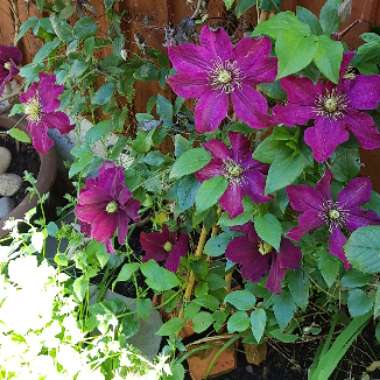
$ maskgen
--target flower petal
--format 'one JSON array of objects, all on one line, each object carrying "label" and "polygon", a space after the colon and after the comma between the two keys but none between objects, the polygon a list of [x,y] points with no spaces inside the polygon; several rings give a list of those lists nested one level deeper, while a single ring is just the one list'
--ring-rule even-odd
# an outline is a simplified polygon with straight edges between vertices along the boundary
[{"label": "flower petal", "polygon": [[352,112],[349,114],[347,114],[345,120],[349,129],[355,136],[363,149],[371,150],[375,149],[380,148],[380,133],[376,126],[374,121],[371,116],[363,112]]},{"label": "flower petal", "polygon": [[289,231],[287,235],[290,239],[298,241],[299,240],[310,231],[311,231],[322,226],[323,222],[319,215],[318,211],[312,210],[308,210],[301,214],[298,218],[298,225],[294,228]]},{"label": "flower petal", "polygon": [[380,75],[358,75],[354,80],[352,85],[349,90],[348,95],[350,102],[350,106],[356,109],[361,110],[372,110],[377,108],[380,102]]},{"label": "flower petal", "polygon": [[98,216],[95,220],[92,221],[91,226],[91,236],[96,240],[105,243],[112,238],[117,228],[118,224],[118,218],[116,214],[108,214],[104,212],[103,214]]},{"label": "flower petal", "polygon": [[160,232],[153,232],[149,233],[141,232],[140,235],[140,243],[145,254],[143,258],[144,261],[148,261],[149,259],[153,259],[157,261],[164,261],[167,257],[167,252],[163,248],[164,244],[168,241],[168,236]]},{"label": "flower petal", "polygon": [[54,74],[40,73],[40,81],[38,85],[38,91],[39,97],[42,107],[43,113],[50,113],[54,112],[59,108],[60,104],[58,97],[62,94],[64,90],[64,86],[56,84],[56,77]]},{"label": "flower petal", "polygon": [[28,101],[36,97],[38,93],[38,83],[33,83],[26,91],[19,96],[20,102],[24,104],[30,102]]},{"label": "flower petal", "polygon": [[120,245],[123,245],[125,243],[128,232],[128,225],[130,221],[129,217],[123,212],[121,211],[122,212],[118,212],[118,227],[117,225],[118,232],[117,230],[118,236],[118,241]]},{"label": "flower petal", "polygon": [[229,60],[233,58],[233,46],[230,38],[226,31],[222,28],[218,28],[217,30],[212,30],[207,26],[203,26],[201,30],[199,39],[202,46],[208,49],[214,58],[219,58],[223,61]]},{"label": "flower petal", "polygon": [[169,253],[167,259],[165,263],[165,266],[169,271],[176,272],[178,268],[180,261],[181,257],[186,255],[188,251],[188,236],[184,234],[180,234],[179,238],[178,239],[173,246],[172,250]]},{"label": "flower petal", "polygon": [[266,176],[258,170],[254,170],[250,169],[244,173],[245,181],[246,181],[243,186],[244,191],[244,195],[248,195],[252,200],[253,202],[258,203],[264,203],[269,201],[273,198],[265,194],[265,190]]},{"label": "flower petal", "polygon": [[340,227],[334,227],[331,233],[329,241],[329,249],[332,255],[336,257],[341,261],[343,262],[344,267],[347,271],[351,266],[347,259],[343,248],[345,243],[346,243],[347,239],[339,228]]},{"label": "flower petal", "polygon": [[217,129],[223,120],[227,116],[228,110],[228,103],[229,105],[228,97],[225,93],[221,92],[211,91],[203,94],[199,99],[196,105],[195,110],[195,127],[197,132],[201,133],[215,131],[213,130]]},{"label": "flower petal", "polygon": [[3,65],[8,62],[12,61],[17,64],[21,64],[23,56],[21,51],[16,47],[12,46],[8,46],[0,45],[0,64]]},{"label": "flower petal", "polygon": [[54,112],[43,115],[43,120],[48,124],[50,128],[53,128],[58,129],[61,134],[66,134],[71,131],[74,127],[75,126],[70,123],[70,120],[68,116],[63,112]]},{"label": "flower petal", "polygon": [[241,88],[235,91],[231,94],[231,97],[233,105],[237,118],[243,121],[252,128],[258,129],[265,128],[269,126],[271,121],[268,115],[267,116],[268,108],[267,101],[263,95],[249,86],[244,84],[243,84]]},{"label": "flower petal", "polygon": [[342,206],[343,208],[348,209],[353,208],[351,207],[359,206],[369,201],[371,197],[372,187],[371,180],[368,178],[363,177],[359,178],[355,178],[350,181],[338,195],[338,201]]},{"label": "flower petal", "polygon": [[270,291],[273,293],[277,294],[281,292],[281,285],[286,275],[287,271],[287,269],[282,268],[279,262],[279,259],[276,254],[273,254],[273,261],[271,266],[269,272],[265,287]]},{"label": "flower petal", "polygon": [[353,51],[348,51],[344,53],[342,61],[340,68],[340,76],[341,80],[344,79],[344,75],[348,73],[347,72],[350,66],[350,64],[355,54],[355,52]]},{"label": "flower petal", "polygon": [[213,177],[223,175],[224,171],[222,163],[217,160],[213,160],[203,168],[195,174],[196,178],[200,181],[203,181]]},{"label": "flower petal", "polygon": [[372,225],[380,225],[380,216],[375,213],[376,212],[370,211],[365,211],[358,208],[354,208],[356,209],[351,210],[346,217],[345,221],[345,225],[350,232],[352,232],[361,227]]},{"label": "flower petal", "polygon": [[230,150],[228,149],[224,143],[219,140],[215,139],[205,142],[204,146],[212,155],[215,158],[222,161],[232,158]]},{"label": "flower petal", "polygon": [[289,76],[280,80],[281,86],[287,94],[288,102],[291,104],[295,104],[307,106],[313,106],[316,98],[322,94],[323,89],[323,85],[320,83],[314,84],[311,79],[302,77]]},{"label": "flower petal", "polygon": [[325,161],[333,154],[337,147],[345,142],[349,139],[349,134],[345,128],[343,122],[340,120],[334,120],[327,118],[318,118],[314,127],[307,128],[304,134],[305,143],[312,149],[313,156],[315,160],[321,163]]},{"label": "flower petal", "polygon": [[248,160],[252,160],[252,152],[250,147],[250,143],[247,137],[246,138],[243,134],[234,132],[231,132],[228,134],[232,149],[232,152],[233,160],[238,163],[243,163]]},{"label": "flower petal", "polygon": [[302,212],[312,210],[318,212],[321,210],[322,204],[325,199],[324,195],[319,191],[311,186],[305,185],[289,185],[286,189],[291,207],[296,211]]},{"label": "flower petal", "polygon": [[332,198],[331,189],[332,173],[328,170],[326,170],[323,176],[318,182],[316,185],[315,189],[321,193],[323,198],[327,200]]},{"label": "flower petal", "polygon": [[227,212],[230,218],[233,218],[241,214],[244,210],[242,203],[242,190],[239,184],[230,183],[227,188],[225,192],[220,199],[219,202],[223,210]]},{"label": "flower petal", "polygon": [[[75,214],[78,219],[82,222],[84,222],[89,225],[96,219],[100,216],[104,214],[104,207],[100,204],[86,205],[78,204],[75,209]],[[87,228],[83,229],[88,232]]]},{"label": "flower petal", "polygon": [[54,141],[49,138],[48,133],[48,125],[42,119],[40,122],[34,123],[29,122],[27,126],[28,131],[31,136],[33,145],[36,150],[42,154],[46,154],[54,145]]},{"label": "flower petal", "polygon": [[202,96],[205,92],[210,90],[208,83],[208,75],[204,72],[181,72],[172,76],[168,78],[167,82],[176,95],[182,97],[186,99],[198,98]]},{"label": "flower petal", "polygon": [[125,205],[123,208],[125,212],[128,217],[129,218],[134,221],[139,220],[140,216],[139,215],[140,206],[141,206],[139,201],[134,199],[130,199]]},{"label": "flower petal", "polygon": [[286,125],[290,127],[297,125],[304,125],[310,120],[314,119],[315,115],[314,106],[307,106],[289,103],[283,106],[281,105],[277,105],[272,109],[273,116],[275,123],[279,124],[281,123]]}]

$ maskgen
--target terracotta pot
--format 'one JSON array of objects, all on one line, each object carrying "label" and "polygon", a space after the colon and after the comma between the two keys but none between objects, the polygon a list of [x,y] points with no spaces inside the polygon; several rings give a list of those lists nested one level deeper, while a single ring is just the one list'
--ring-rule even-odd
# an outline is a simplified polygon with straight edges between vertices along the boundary
[{"label": "terracotta pot", "polygon": [[[56,178],[57,160],[55,149],[54,148],[45,155],[39,154],[40,160],[40,169],[38,174],[36,187],[40,194],[43,194],[48,192],[52,186]],[[11,212],[6,218],[0,219],[0,238],[5,236],[10,232],[3,229],[5,221],[9,218],[22,219],[26,213],[37,205],[37,197],[33,196],[27,195]],[[0,128],[9,129],[13,127],[17,119],[8,118],[6,115],[0,115]],[[20,123],[18,128],[25,130],[25,123]]]},{"label": "terracotta pot", "polygon": [[213,348],[208,349],[195,354],[191,356],[187,359],[189,368],[190,375],[193,380],[204,380],[210,378],[214,376],[225,374],[230,372],[237,367],[237,363],[235,345],[224,350],[216,361],[215,364],[211,370],[208,378],[206,375],[210,364],[222,346],[226,342],[222,341],[213,341]]}]

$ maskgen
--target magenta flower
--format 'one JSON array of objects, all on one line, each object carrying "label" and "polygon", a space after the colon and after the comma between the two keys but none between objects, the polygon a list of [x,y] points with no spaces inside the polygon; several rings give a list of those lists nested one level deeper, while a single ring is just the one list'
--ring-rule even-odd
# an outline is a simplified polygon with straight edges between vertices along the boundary
[{"label": "magenta flower", "polygon": [[226,252],[226,257],[231,261],[239,265],[240,271],[242,277],[252,282],[257,282],[266,275],[268,274],[266,288],[273,293],[280,293],[282,282],[288,270],[299,268],[302,260],[302,253],[300,249],[296,247],[287,239],[283,239],[281,243],[279,252],[276,252],[273,247],[259,238],[250,222],[242,226],[233,228],[234,230],[243,232],[244,235],[235,238],[229,242]]},{"label": "magenta flower", "polygon": [[276,58],[270,56],[272,49],[270,38],[265,37],[256,39],[250,38],[244,38],[234,47],[227,33],[222,29],[213,31],[205,25],[200,32],[200,45],[186,44],[169,47],[168,51],[170,60],[177,73],[168,79],[168,83],[176,94],[187,99],[197,99],[197,104],[195,108],[195,126],[197,131],[201,133],[216,130],[227,115],[229,110],[230,99],[236,116],[253,128],[266,128],[270,122],[267,112],[268,106],[265,97],[254,88],[257,84],[274,80],[276,76],[277,64]]},{"label": "magenta flower", "polygon": [[312,150],[314,158],[319,162],[323,162],[329,158],[339,145],[347,141],[351,132],[357,139],[362,148],[372,150],[380,147],[380,134],[372,117],[366,111],[376,109],[380,101],[380,75],[356,75],[349,64],[353,54],[349,53],[344,56],[338,85],[321,81],[315,84],[310,79],[291,76],[281,80],[281,86],[287,92],[288,102],[285,106],[280,105],[274,106],[273,113],[276,120],[289,126],[303,125],[314,119],[314,125],[306,130],[304,136],[305,142]]},{"label": "magenta flower", "polygon": [[217,176],[224,176],[228,182],[228,186],[225,192],[219,200],[220,206],[228,213],[231,218],[235,217],[244,211],[242,201],[244,196],[248,196],[253,202],[262,203],[269,201],[271,197],[264,195],[267,166],[252,159],[252,153],[248,139],[239,133],[230,132],[229,139],[231,143],[232,149],[228,149],[221,141],[214,139],[209,141],[204,144],[205,148],[210,152],[213,158],[209,164],[196,173],[196,178],[201,181]]},{"label": "magenta flower", "polygon": [[372,224],[380,224],[380,218],[375,212],[363,210],[361,206],[370,200],[372,187],[369,178],[354,178],[340,192],[335,201],[330,191],[332,177],[331,172],[327,171],[314,188],[307,185],[294,185],[288,186],[287,191],[291,207],[296,211],[302,213],[298,218],[298,226],[289,231],[288,237],[294,240],[299,240],[310,231],[326,225],[330,231],[329,249],[332,254],[342,261],[346,269],[350,268],[350,265],[346,258],[343,247],[347,239],[345,235],[342,231],[352,232],[360,227]]},{"label": "magenta flower", "polygon": [[145,252],[143,259],[145,261],[152,259],[158,262],[164,262],[167,269],[175,273],[180,263],[180,257],[187,255],[189,243],[188,235],[182,233],[170,232],[166,224],[161,232],[154,232],[148,233],[142,232],[140,235],[140,242],[142,247]]},{"label": "magenta flower", "polygon": [[20,65],[22,61],[22,55],[21,51],[17,48],[12,46],[6,46],[0,45],[0,97],[5,89],[5,85],[13,79],[19,72],[18,65]]},{"label": "magenta flower", "polygon": [[[91,238],[91,225],[87,223],[80,221],[79,222],[80,232],[86,236],[86,237]],[[113,245],[112,238],[105,243],[104,243],[108,252],[108,253],[112,254],[115,253],[115,250]]]},{"label": "magenta flower", "polygon": [[65,134],[71,131],[74,126],[70,124],[70,120],[65,113],[57,111],[60,106],[59,96],[63,93],[64,87],[56,84],[56,79],[55,75],[50,75],[45,73],[41,73],[39,83],[33,83],[26,92],[20,95],[20,100],[24,105],[24,110],[27,120],[27,129],[32,138],[33,145],[37,151],[43,154],[47,153],[55,143],[48,137],[48,128],[54,128],[58,129],[60,133]]},{"label": "magenta flower", "polygon": [[96,240],[108,245],[117,230],[118,240],[119,244],[124,244],[128,231],[128,225],[131,220],[137,220],[140,203],[132,198],[132,195],[125,183],[125,178],[124,169],[115,165],[111,162],[105,162],[100,169],[96,177],[87,179],[84,187],[80,192],[75,212],[79,221],[90,225],[91,227],[89,235]]}]

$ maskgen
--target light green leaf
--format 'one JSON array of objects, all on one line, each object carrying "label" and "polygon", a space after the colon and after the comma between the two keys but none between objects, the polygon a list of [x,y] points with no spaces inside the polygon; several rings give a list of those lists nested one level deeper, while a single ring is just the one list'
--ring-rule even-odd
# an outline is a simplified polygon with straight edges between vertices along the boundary
[{"label": "light green leaf", "polygon": [[60,41],[57,37],[53,40],[45,43],[35,55],[33,59],[33,63],[35,64],[42,63],[42,61],[50,55],[60,44]]},{"label": "light green leaf", "polygon": [[224,5],[225,3],[226,10],[230,10],[231,9],[233,5],[235,0],[224,0]]},{"label": "light green leaf", "polygon": [[122,282],[122,281],[126,282],[129,281],[133,274],[139,269],[140,265],[139,263],[128,263],[123,265],[114,283],[112,284],[114,285],[118,282]]},{"label": "light green leaf", "polygon": [[308,304],[309,298],[309,283],[308,278],[306,273],[300,269],[295,271],[288,271],[287,278],[289,289],[295,303],[301,308],[305,310]]},{"label": "light green leaf", "polygon": [[113,129],[113,125],[112,120],[105,120],[101,121],[97,124],[93,126],[88,130],[86,134],[85,139],[88,144],[93,144],[110,133],[111,133]]},{"label": "light green leaf", "polygon": [[104,105],[108,103],[111,99],[113,95],[115,88],[115,84],[111,82],[103,85],[98,89],[94,95],[91,100],[91,104],[96,105]]},{"label": "light green leaf", "polygon": [[238,2],[236,6],[235,7],[235,13],[237,17],[238,18],[239,18],[246,12],[251,8],[256,5],[256,0],[238,0]]},{"label": "light green leaf", "polygon": [[360,289],[354,289],[348,292],[347,303],[348,309],[352,317],[358,317],[364,315],[369,312],[372,308],[373,304],[373,299],[368,296],[367,293]]},{"label": "light green leaf", "polygon": [[340,4],[340,0],[327,0],[324,5],[321,9],[320,14],[320,23],[322,27],[323,31],[326,35],[330,35],[335,32],[339,31],[340,20],[338,12]]},{"label": "light green leaf", "polygon": [[13,127],[7,131],[8,136],[9,135],[16,140],[21,142],[24,143],[31,143],[31,139],[28,134],[24,131],[20,129]]},{"label": "light green leaf", "polygon": [[204,248],[204,252],[207,256],[216,257],[220,256],[224,254],[229,243],[234,237],[238,236],[238,233],[234,232],[230,231],[232,232],[224,232],[216,236],[211,237],[207,242]]},{"label": "light green leaf", "polygon": [[252,309],[255,305],[256,303],[256,299],[255,297],[250,291],[246,290],[236,290],[228,294],[225,298],[224,303],[229,303],[239,310],[248,310]]},{"label": "light green leaf", "polygon": [[193,328],[196,333],[201,333],[208,329],[213,322],[213,319],[212,314],[211,313],[202,311],[198,313],[193,317],[192,322]]},{"label": "light green leaf", "polygon": [[36,16],[32,16],[22,23],[21,25],[15,41],[17,43],[29,30],[33,28],[38,24],[39,20]]},{"label": "light green leaf", "polygon": [[260,238],[269,244],[273,247],[278,251],[279,251],[281,241],[282,231],[282,225],[274,215],[270,213],[268,213],[262,216],[260,215],[255,216],[254,221],[255,229]]},{"label": "light green leaf", "polygon": [[283,290],[283,292],[279,295],[275,295],[273,298],[274,303],[273,305],[273,309],[276,319],[281,330],[284,330],[285,328],[293,317],[296,309],[296,306],[291,295],[287,291]]},{"label": "light green leaf", "polygon": [[252,333],[258,343],[260,341],[264,334],[267,321],[267,317],[266,312],[264,309],[260,308],[256,309],[252,312],[250,317]]},{"label": "light green leaf", "polygon": [[209,163],[211,159],[211,156],[209,152],[203,148],[194,148],[186,151],[176,160],[171,170],[170,175],[170,179],[179,178],[186,175],[191,174],[201,169]]},{"label": "light green leaf", "polygon": [[73,283],[73,288],[74,294],[77,298],[79,302],[82,302],[83,301],[87,291],[89,287],[89,281],[87,277],[81,276],[82,277],[78,277]]},{"label": "light green leaf", "polygon": [[157,333],[157,335],[162,336],[175,336],[183,327],[185,322],[184,319],[177,317],[173,317],[175,318],[172,318],[161,326]]},{"label": "light green leaf", "polygon": [[242,332],[248,329],[250,324],[250,320],[246,312],[242,311],[237,311],[239,312],[234,313],[229,319],[227,323],[227,331],[230,333],[238,332]]},{"label": "light green leaf", "polygon": [[196,208],[198,213],[200,213],[215,205],[227,189],[228,183],[225,177],[221,176],[217,176],[209,179],[203,182],[202,183],[196,195]]},{"label": "light green leaf", "polygon": [[374,318],[378,318],[380,315],[380,284],[377,284],[376,288],[376,292],[374,302]]},{"label": "light green leaf", "polygon": [[95,20],[90,17],[80,17],[79,19],[74,26],[73,31],[73,35],[78,39],[84,39],[92,35],[95,35],[97,28],[97,26]]},{"label": "light green leaf", "polygon": [[146,282],[150,288],[158,292],[166,291],[180,285],[180,283],[176,275],[162,267],[156,262],[154,260],[150,260],[142,264],[141,264],[140,268],[142,272],[146,278]]},{"label": "light green leaf", "polygon": [[278,70],[277,79],[279,79],[298,72],[308,66],[312,61],[318,47],[318,38],[314,36],[303,35],[293,30],[289,30],[279,34],[275,47],[275,51],[279,61],[278,64]]},{"label": "light green leaf", "polygon": [[339,273],[341,265],[339,261],[334,257],[328,253],[321,253],[318,258],[318,267],[321,274],[328,287],[330,288],[335,282]]},{"label": "light green leaf", "polygon": [[296,14],[299,20],[304,23],[308,25],[309,25],[310,29],[313,34],[318,35],[322,34],[322,29],[318,19],[316,15],[306,8],[305,8],[301,6],[297,6],[296,9]]},{"label": "light green leaf", "polygon": [[317,67],[326,78],[335,83],[338,83],[339,77],[339,72],[343,56],[343,51],[344,51],[342,43],[338,41],[333,41],[329,36],[323,35],[318,37],[319,41],[317,49],[314,56],[314,62]]}]

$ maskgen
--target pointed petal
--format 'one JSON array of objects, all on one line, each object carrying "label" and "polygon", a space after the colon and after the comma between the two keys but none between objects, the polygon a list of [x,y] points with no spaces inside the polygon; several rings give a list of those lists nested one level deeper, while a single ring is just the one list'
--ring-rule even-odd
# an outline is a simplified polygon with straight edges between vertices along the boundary
[{"label": "pointed petal", "polygon": [[248,195],[252,200],[253,202],[258,203],[264,203],[269,201],[273,198],[265,194],[265,190],[266,176],[258,170],[249,170],[244,173],[245,181],[243,189],[244,189],[244,195]]},{"label": "pointed petal", "polygon": [[113,214],[114,215],[104,213],[91,222],[91,236],[96,240],[105,243],[112,238],[117,228],[118,224],[118,219],[117,215]]},{"label": "pointed petal", "polygon": [[20,94],[19,98],[21,103],[28,103],[28,101],[36,97],[38,92],[38,83],[33,83],[24,93]]},{"label": "pointed petal", "polygon": [[355,136],[363,149],[371,150],[375,149],[380,148],[380,133],[376,126],[374,121],[371,116],[363,112],[353,112],[346,115],[345,120],[349,129]]},{"label": "pointed petal", "polygon": [[219,140],[215,139],[205,142],[204,146],[212,155],[215,158],[222,161],[224,160],[231,159],[231,153],[224,143]]},{"label": "pointed petal", "polygon": [[169,58],[173,66],[178,73],[183,71],[187,73],[191,72],[194,73],[207,73],[207,71],[211,69],[211,62],[213,57],[210,51],[206,47],[199,46],[192,44],[187,43],[176,46],[169,46],[168,51]]},{"label": "pointed petal", "polygon": [[166,236],[160,232],[153,232],[149,233],[141,232],[140,235],[140,243],[145,254],[144,257],[144,261],[148,261],[149,259],[153,259],[157,261],[164,261],[167,257],[167,252],[163,248],[164,245],[168,240]]},{"label": "pointed petal", "polygon": [[219,176],[224,174],[223,164],[218,160],[213,160],[215,161],[212,161],[208,164],[202,169],[195,174],[196,177],[199,181],[203,181],[216,176]]},{"label": "pointed petal", "polygon": [[287,271],[287,269],[285,269],[280,266],[279,259],[276,254],[273,254],[274,259],[270,268],[268,276],[265,287],[271,292],[275,294],[277,294],[281,292],[281,285],[286,275]]},{"label": "pointed petal", "polygon": [[90,224],[96,219],[100,216],[104,214],[104,208],[102,204],[84,205],[78,204],[75,209],[75,214],[78,219],[83,222]]},{"label": "pointed petal", "polygon": [[336,257],[341,261],[343,262],[344,267],[347,271],[351,266],[347,259],[343,248],[345,243],[346,243],[347,239],[342,232],[338,227],[334,227],[332,231],[330,236],[329,245],[329,249],[332,255]]},{"label": "pointed petal", "polygon": [[288,100],[289,103],[307,106],[314,106],[315,99],[322,93],[323,89],[321,83],[314,84],[310,79],[301,77],[290,76],[280,80],[281,86],[287,94]]},{"label": "pointed petal", "polygon": [[27,127],[32,139],[32,143],[35,149],[42,154],[46,154],[54,145],[54,141],[49,138],[48,133],[48,125],[42,120],[37,123],[29,123]]},{"label": "pointed petal", "polygon": [[294,245],[287,239],[283,239],[281,243],[280,250],[278,254],[278,260],[281,268],[286,269],[298,269],[300,265],[302,258],[302,253],[300,248]]},{"label": "pointed petal", "polygon": [[195,108],[195,128],[198,133],[210,132],[216,130],[227,115],[228,111],[228,97],[225,93],[213,91],[211,91],[203,94],[201,98],[200,97],[198,101]]},{"label": "pointed petal", "polygon": [[363,177],[359,178],[355,178],[350,181],[338,195],[338,201],[344,209],[349,209],[353,207],[362,205],[370,200],[371,196],[372,188],[371,180],[368,178]]},{"label": "pointed petal", "polygon": [[71,131],[74,127],[70,122],[69,118],[65,113],[61,112],[54,112],[46,114],[43,117],[43,121],[47,123],[51,129],[52,128],[58,129],[61,134],[66,134]]},{"label": "pointed petal", "polygon": [[242,203],[242,194],[241,187],[237,184],[230,183],[227,188],[225,192],[222,196],[219,201],[220,205],[228,214],[231,219],[241,214],[244,210]]},{"label": "pointed petal", "polygon": [[183,234],[181,234],[178,239],[175,243],[171,251],[168,255],[168,257],[165,263],[165,266],[169,271],[176,272],[178,268],[180,261],[181,257],[186,255],[188,251],[188,239],[187,235]]},{"label": "pointed petal", "polygon": [[380,216],[375,213],[376,212],[370,211],[365,211],[358,208],[354,208],[356,209],[351,210],[346,217],[345,221],[345,225],[348,230],[352,232],[361,227],[372,225],[380,225]]},{"label": "pointed petal", "polygon": [[328,118],[318,118],[314,127],[307,128],[304,134],[305,143],[312,149],[313,156],[315,160],[321,163],[325,161],[333,154],[337,147],[345,142],[349,139],[349,134],[345,128],[343,122],[339,120],[332,120]]},{"label": "pointed petal", "polygon": [[203,26],[201,30],[200,37],[200,42],[202,46],[208,49],[214,58],[219,58],[223,61],[225,61],[233,58],[233,46],[231,40],[226,31],[222,28],[218,28],[217,30],[213,31],[207,26]]},{"label": "pointed petal", "polygon": [[302,212],[305,211],[313,210],[318,213],[321,210],[322,204],[325,199],[324,195],[319,191],[311,186],[305,185],[289,185],[286,189],[291,207],[296,211]]},{"label": "pointed petal", "polygon": [[50,113],[55,112],[59,108],[60,104],[59,97],[64,91],[64,86],[56,84],[56,78],[54,74],[40,73],[40,81],[38,87],[38,91],[39,97],[42,107],[43,113]]},{"label": "pointed petal", "polygon": [[128,232],[128,225],[130,220],[127,215],[123,212],[122,211],[118,213],[118,220],[117,224],[118,234],[118,241],[120,245],[123,245],[125,243]]},{"label": "pointed petal", "polygon": [[250,145],[250,143],[247,137],[246,137],[240,133],[232,132],[231,131],[228,135],[231,143],[233,159],[234,161],[239,163],[243,163],[248,160],[252,160],[252,153]]},{"label": "pointed petal", "polygon": [[331,189],[332,173],[328,170],[326,170],[323,176],[318,182],[315,187],[317,191],[319,191],[324,199],[332,199]]},{"label": "pointed petal", "polygon": [[274,122],[277,124],[284,124],[290,127],[297,125],[304,125],[310,120],[314,119],[315,115],[314,106],[307,106],[289,103],[284,106],[280,105],[276,105],[272,110]]},{"label": "pointed petal", "polygon": [[267,102],[264,96],[260,93],[247,85],[243,84],[241,89],[234,91],[231,95],[233,105],[237,118],[241,120],[251,127],[256,129],[265,128],[270,125],[270,119],[267,113],[268,111],[268,107]]},{"label": "pointed petal", "polygon": [[181,72],[172,76],[168,78],[167,82],[176,95],[182,97],[186,99],[198,98],[202,96],[206,91],[210,90],[208,83],[208,77],[206,72],[192,72],[189,71],[185,72]]},{"label": "pointed petal", "polygon": [[298,218],[298,225],[294,228],[289,231],[287,235],[290,239],[298,241],[305,235],[309,232],[313,230],[322,226],[323,222],[319,216],[318,212],[314,210],[309,210],[301,214]]},{"label": "pointed petal", "polygon": [[380,75],[358,75],[355,79],[348,93],[348,96],[350,100],[350,106],[356,109],[361,110],[372,110],[377,108],[380,102]]},{"label": "pointed petal", "polygon": [[139,201],[134,199],[130,199],[125,205],[125,207],[123,207],[124,212],[125,212],[129,219],[135,221],[139,220],[140,216],[139,217],[140,203]]}]

